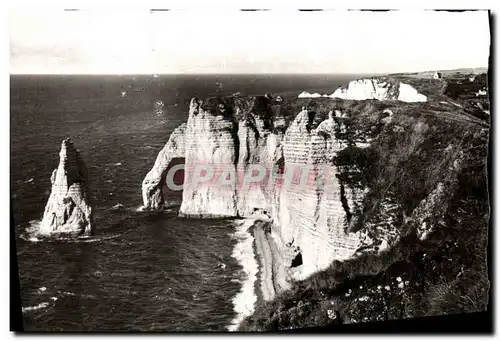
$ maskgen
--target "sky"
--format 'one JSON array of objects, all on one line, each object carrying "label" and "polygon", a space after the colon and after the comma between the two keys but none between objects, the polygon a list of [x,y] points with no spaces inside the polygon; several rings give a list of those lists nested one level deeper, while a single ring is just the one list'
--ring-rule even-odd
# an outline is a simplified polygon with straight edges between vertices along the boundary
[{"label": "sky", "polygon": [[486,11],[466,12],[416,11],[407,10],[386,12],[343,11],[302,12],[291,10],[279,10],[248,12],[233,10],[213,11],[178,10],[155,12],[149,10],[99,9],[72,11],[31,6],[24,8],[11,8],[9,14],[10,74],[142,74],[165,73],[172,74],[195,73],[335,73],[355,74],[372,73],[388,73],[475,67],[487,67],[490,41],[488,15]]}]

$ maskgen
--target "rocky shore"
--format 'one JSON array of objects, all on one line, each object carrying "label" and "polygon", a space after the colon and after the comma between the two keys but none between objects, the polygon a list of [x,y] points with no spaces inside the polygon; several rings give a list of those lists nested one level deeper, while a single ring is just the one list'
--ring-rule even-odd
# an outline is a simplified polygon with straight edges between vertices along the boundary
[{"label": "rocky shore", "polygon": [[287,268],[283,262],[283,256],[280,251],[276,242],[270,232],[270,223],[260,220],[256,220],[251,228],[254,239],[254,251],[259,263],[259,274],[256,288],[264,301],[268,301],[273,300],[276,295],[290,288],[290,278],[288,274]]}]

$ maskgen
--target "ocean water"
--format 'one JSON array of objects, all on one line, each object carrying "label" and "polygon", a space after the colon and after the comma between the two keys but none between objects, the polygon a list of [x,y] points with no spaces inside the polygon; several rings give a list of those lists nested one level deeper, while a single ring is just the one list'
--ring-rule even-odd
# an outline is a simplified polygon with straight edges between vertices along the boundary
[{"label": "ocean water", "polygon": [[[181,202],[181,192],[170,193],[167,202],[170,209],[160,213],[141,212],[141,183],[175,127],[186,121],[190,98],[235,93],[255,94],[272,93],[295,98],[302,90],[332,92],[339,85],[357,77],[328,75],[230,76],[203,75],[197,76],[130,76],[11,76],[11,151],[11,202],[14,220],[11,233],[15,233],[24,327],[25,331],[217,331],[232,330],[243,316],[252,312],[255,295],[252,291],[255,282],[256,264],[251,247],[251,235],[245,232],[245,224],[231,220],[199,220],[178,218],[175,213]],[[40,222],[50,191],[50,175],[57,166],[61,140],[71,137],[87,165],[95,214],[96,232],[92,238],[77,241],[65,240],[38,241],[27,233]],[[157,100],[165,103],[160,112],[154,109]],[[122,210],[111,209],[118,204],[124,205]]]}]

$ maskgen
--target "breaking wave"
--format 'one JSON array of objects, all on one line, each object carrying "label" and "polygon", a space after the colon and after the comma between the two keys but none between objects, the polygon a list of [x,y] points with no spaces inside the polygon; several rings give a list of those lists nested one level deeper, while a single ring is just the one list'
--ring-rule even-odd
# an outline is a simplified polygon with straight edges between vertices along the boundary
[{"label": "breaking wave", "polygon": [[20,236],[21,239],[28,242],[38,243],[41,242],[56,242],[63,241],[73,243],[91,243],[109,240],[117,237],[121,235],[122,233],[110,235],[111,236],[84,236],[73,238],[69,237],[65,237],[47,236],[39,234],[39,230],[41,222],[41,220],[34,220],[29,222],[29,226],[25,230]]},{"label": "breaking wave", "polygon": [[234,309],[237,314],[228,328],[229,331],[236,331],[239,325],[245,317],[251,315],[254,310],[257,297],[254,288],[254,284],[257,279],[258,265],[253,248],[253,235],[247,230],[252,226],[254,222],[253,220],[245,220],[236,222],[236,231],[234,236],[238,241],[233,251],[232,255],[239,263],[243,268],[241,278],[237,281],[242,284],[240,291],[233,299]]}]

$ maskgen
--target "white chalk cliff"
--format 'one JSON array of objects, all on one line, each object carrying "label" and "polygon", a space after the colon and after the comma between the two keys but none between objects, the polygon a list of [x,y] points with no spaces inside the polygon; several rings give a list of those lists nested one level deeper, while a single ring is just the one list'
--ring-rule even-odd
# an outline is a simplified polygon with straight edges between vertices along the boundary
[{"label": "white chalk cliff", "polygon": [[312,94],[308,92],[304,91],[298,95],[298,98],[316,98],[321,97],[323,96],[318,93],[314,93]]},{"label": "white chalk cliff", "polygon": [[[181,216],[209,217],[217,216],[236,217],[250,217],[261,213],[269,216],[273,222],[272,236],[279,247],[285,264],[289,267],[294,257],[300,252],[304,264],[289,269],[289,277],[296,279],[304,278],[330,265],[333,260],[344,260],[354,256],[359,248],[369,246],[373,241],[362,232],[350,233],[348,218],[356,209],[360,209],[365,190],[351,188],[340,181],[336,176],[338,171],[333,159],[337,152],[348,145],[336,138],[335,131],[344,131],[345,127],[334,118],[344,119],[342,112],[330,113],[327,118],[313,124],[314,113],[304,108],[288,127],[279,110],[274,111],[272,101],[263,96],[248,98],[238,96],[227,99],[208,99],[204,102],[195,98],[191,100],[188,120],[185,127],[179,128],[171,136],[143,183],[143,204],[150,209],[160,209],[163,202],[161,189],[168,164],[173,157],[185,156],[185,173],[182,204],[179,212]],[[262,165],[268,171],[261,180],[249,183],[246,177]],[[290,175],[297,171],[303,177],[309,175],[309,182],[289,181]],[[212,175],[200,170],[206,165],[211,165],[214,170]],[[322,176],[326,177],[324,186],[320,181]],[[275,180],[269,181],[270,174],[274,174]]]},{"label": "white chalk cliff", "polygon": [[[150,209],[162,209],[164,199],[161,189],[165,181],[165,171],[174,157],[185,157],[183,197],[178,215],[192,217],[266,217],[272,224],[270,234],[280,259],[276,271],[285,272],[289,279],[303,279],[330,266],[334,260],[341,261],[357,257],[365,253],[380,254],[397,244],[403,236],[400,228],[401,214],[404,210],[394,194],[386,190],[374,206],[368,194],[372,190],[364,179],[371,173],[353,159],[358,155],[370,156],[372,143],[379,144],[378,135],[385,130],[384,137],[409,136],[413,139],[421,138],[423,124],[419,123],[409,130],[396,124],[398,114],[386,107],[362,116],[367,125],[362,131],[354,113],[334,105],[329,113],[314,110],[314,104],[299,111],[293,107],[296,103],[279,103],[266,96],[246,97],[239,94],[221,98],[191,99],[187,123],[174,131],[143,183],[143,204]],[[438,186],[420,206],[405,218],[406,223],[417,226],[417,236],[423,240],[432,228],[425,217],[436,215],[431,209],[442,205],[444,193],[453,192],[452,182],[443,182],[445,190]],[[379,98],[400,96],[401,92],[388,88]],[[293,261],[298,258],[302,260],[301,264]],[[253,176],[263,170],[262,176]],[[205,171],[208,165],[213,170]]]},{"label": "white chalk cliff", "polygon": [[50,196],[46,205],[44,214],[40,228],[39,233],[43,235],[63,234],[74,235],[90,235],[94,228],[92,208],[90,202],[89,184],[87,170],[85,165],[70,139],[65,139],[61,145],[59,166],[53,172],[51,178],[52,187]]},{"label": "white chalk cliff", "polygon": [[308,110],[304,109],[297,116],[286,132],[283,144],[286,176],[293,174],[294,169],[301,170],[301,174],[309,174],[309,181],[288,181],[286,185],[282,186],[278,200],[278,211],[274,212],[273,217],[282,243],[300,251],[302,255],[303,265],[293,270],[292,277],[296,279],[304,278],[315,272],[325,268],[335,259],[342,260],[352,257],[357,249],[361,246],[361,242],[364,237],[359,234],[345,232],[347,212],[342,202],[344,196],[353,203],[361,193],[351,192],[343,193],[342,184],[336,177],[337,169],[332,161],[337,151],[346,147],[335,138],[336,123],[331,112],[327,119],[320,123],[316,129],[309,129],[310,119]]},{"label": "white chalk cliff", "polygon": [[[183,191],[183,198],[180,212],[181,216],[237,216],[236,199],[236,191],[235,172],[236,168],[235,137],[235,124],[227,111],[225,103],[213,103],[213,107],[207,109],[203,107],[203,101],[193,98],[190,103],[189,114],[185,135],[185,177]],[[210,180],[222,176],[229,181],[220,182],[212,181],[207,183],[204,179]],[[210,171],[205,165],[213,166]]]},{"label": "white chalk cliff", "polygon": [[[262,181],[249,182],[244,176],[256,165],[263,165],[267,169],[271,169],[280,156],[276,154],[282,133],[278,133],[280,128],[284,129],[285,122],[277,116],[273,123],[267,116],[269,108],[268,103],[272,101],[264,96],[248,99],[237,96],[231,101],[214,100],[204,101],[194,98],[190,102],[188,121],[173,132],[166,145],[158,156],[154,166],[143,181],[142,189],[144,208],[156,210],[162,209],[164,200],[161,188],[165,185],[166,170],[173,157],[185,157],[185,174],[183,190],[183,198],[179,214],[183,216],[208,217],[227,216],[248,216],[255,213],[270,215],[273,197],[273,189],[267,185],[266,175]],[[212,169],[206,172],[206,165]],[[271,128],[276,128],[274,134]]]},{"label": "white chalk cliff", "polygon": [[406,102],[426,102],[427,98],[425,95],[418,93],[418,91],[410,85],[397,81],[372,78],[351,81],[346,87],[339,87],[330,95],[311,94],[305,91],[299,94],[298,98],[305,98],[326,97],[350,100],[366,100],[373,99],[381,101],[396,100]]}]

